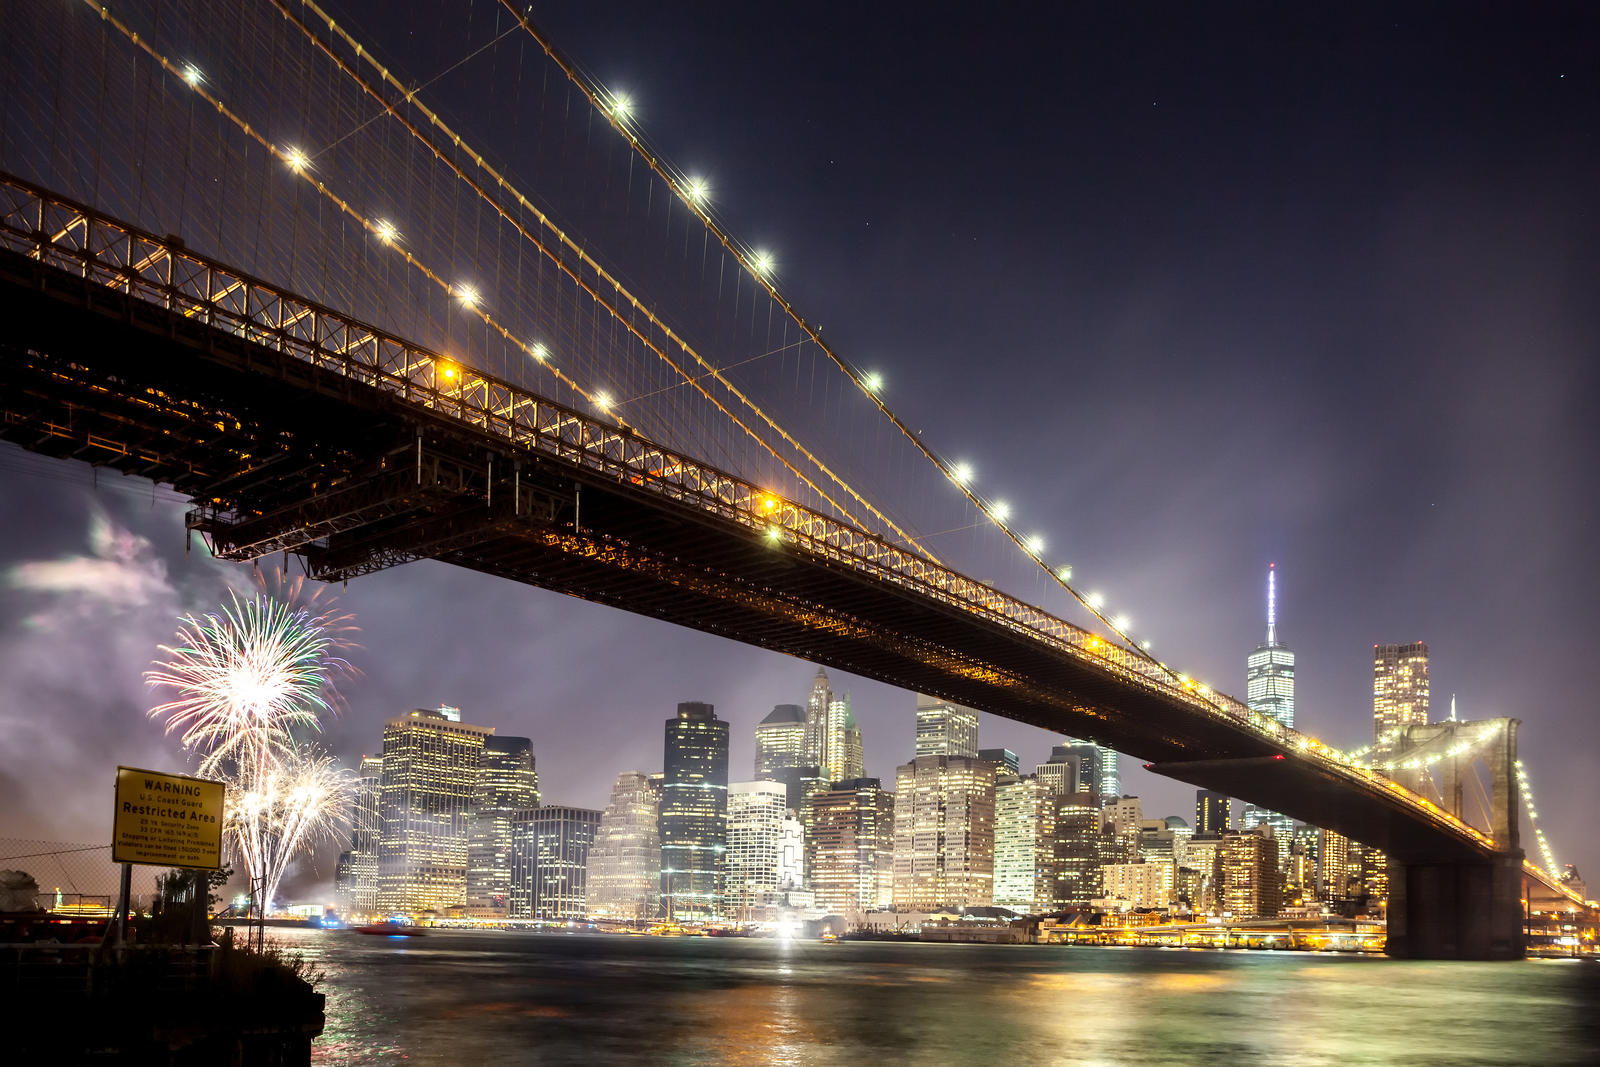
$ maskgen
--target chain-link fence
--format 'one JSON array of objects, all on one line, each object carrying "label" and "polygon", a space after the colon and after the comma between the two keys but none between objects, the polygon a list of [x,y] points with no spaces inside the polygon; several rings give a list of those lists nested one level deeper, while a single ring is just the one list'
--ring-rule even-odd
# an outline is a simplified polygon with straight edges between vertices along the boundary
[{"label": "chain-link fence", "polygon": [[[119,896],[121,866],[112,860],[111,846],[34,839],[0,838],[0,893],[7,897],[0,900],[0,911],[27,911],[20,898],[22,894],[31,894],[34,906],[61,914],[109,914]],[[155,879],[165,871],[156,867],[136,866],[132,873],[131,906],[135,911],[146,908],[156,892]],[[24,877],[8,877],[7,872],[16,872]],[[33,889],[28,888],[27,878],[32,878]]]}]

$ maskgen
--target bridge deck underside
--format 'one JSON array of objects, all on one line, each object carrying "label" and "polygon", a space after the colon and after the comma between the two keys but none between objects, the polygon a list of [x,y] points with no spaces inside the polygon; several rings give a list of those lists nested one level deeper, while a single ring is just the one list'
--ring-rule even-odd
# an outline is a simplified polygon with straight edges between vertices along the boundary
[{"label": "bridge deck underside", "polygon": [[[629,480],[517,446],[357,381],[12,252],[0,252],[0,435],[32,451],[82,460],[170,485],[200,506],[199,526],[220,553],[237,558],[293,550],[315,577],[337,580],[428,557],[718,634],[961,703],[1062,734],[1089,737],[1162,765],[1243,759],[1236,776],[1217,763],[1203,783],[1393,850],[1443,836],[1394,798],[1355,789],[1294,754],[1271,761],[1279,746],[1248,728],[1096,666],[1020,629],[814,552],[770,544],[759,530]],[[1314,815],[1289,786],[1315,794]]]}]

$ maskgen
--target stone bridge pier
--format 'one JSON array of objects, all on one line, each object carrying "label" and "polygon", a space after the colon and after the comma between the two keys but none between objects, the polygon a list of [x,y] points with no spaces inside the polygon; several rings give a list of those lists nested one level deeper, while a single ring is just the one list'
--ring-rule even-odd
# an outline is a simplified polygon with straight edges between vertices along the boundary
[{"label": "stone bridge pier", "polygon": [[[1391,853],[1388,864],[1389,881],[1387,954],[1396,958],[1486,960],[1521,959],[1525,953],[1522,852],[1518,838],[1520,798],[1515,769],[1518,720],[1511,718],[1417,725],[1406,728],[1394,753],[1397,780],[1423,795],[1435,792],[1421,781],[1430,774],[1442,798],[1441,806],[1465,821],[1463,782],[1478,759],[1489,768],[1490,833],[1497,847],[1492,855],[1438,856]],[[1424,763],[1426,753],[1442,754],[1439,758]]]}]

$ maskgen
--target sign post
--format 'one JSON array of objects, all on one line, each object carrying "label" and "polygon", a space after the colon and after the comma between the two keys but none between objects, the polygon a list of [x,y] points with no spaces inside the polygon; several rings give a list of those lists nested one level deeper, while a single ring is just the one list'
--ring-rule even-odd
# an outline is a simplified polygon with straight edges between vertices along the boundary
[{"label": "sign post", "polygon": [[[224,783],[119,765],[117,770],[112,859],[124,865],[118,925],[119,941],[125,942],[133,864],[212,870],[221,868],[221,839],[224,820],[225,788]],[[203,879],[196,879],[196,895],[203,898]],[[206,902],[201,898],[196,905],[203,908]]]}]

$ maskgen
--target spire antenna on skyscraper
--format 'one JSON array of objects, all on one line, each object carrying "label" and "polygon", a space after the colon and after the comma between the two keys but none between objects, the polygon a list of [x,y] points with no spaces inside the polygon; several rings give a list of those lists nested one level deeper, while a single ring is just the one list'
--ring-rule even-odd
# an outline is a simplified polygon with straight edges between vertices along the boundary
[{"label": "spire antenna on skyscraper", "polygon": [[1275,563],[1269,563],[1269,574],[1267,604],[1267,632],[1266,645],[1271,646],[1277,645],[1275,627],[1276,607],[1275,584]]}]

